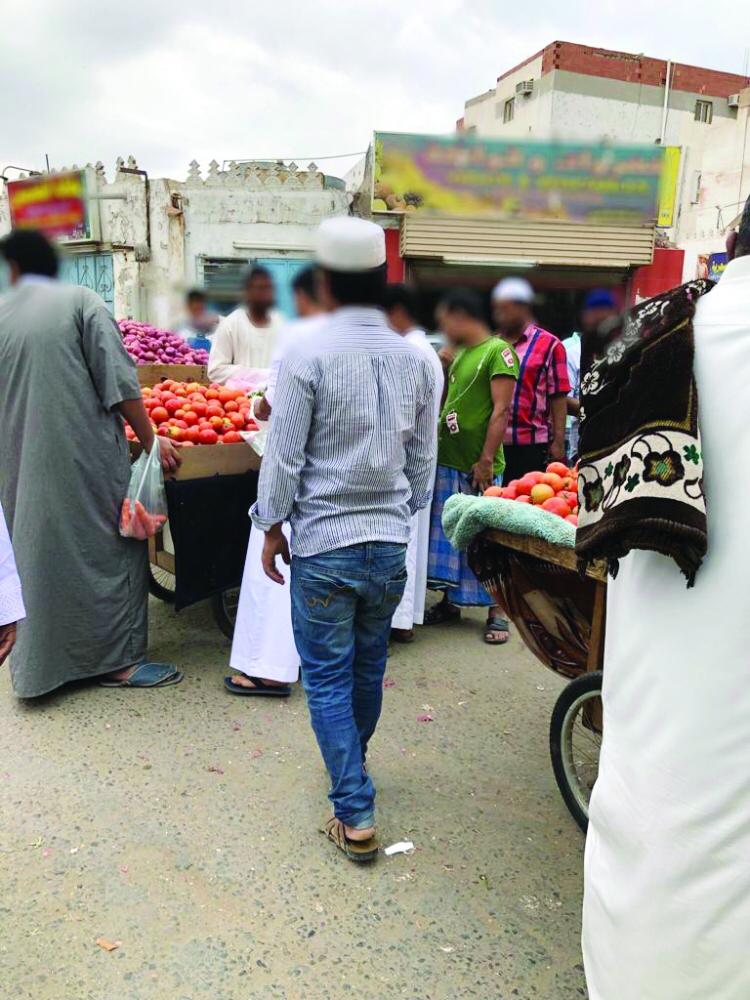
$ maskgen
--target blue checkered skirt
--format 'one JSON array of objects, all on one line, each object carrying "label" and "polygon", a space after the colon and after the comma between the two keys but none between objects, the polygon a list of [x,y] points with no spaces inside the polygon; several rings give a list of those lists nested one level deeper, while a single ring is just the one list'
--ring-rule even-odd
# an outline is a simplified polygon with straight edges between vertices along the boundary
[{"label": "blue checkered skirt", "polygon": [[[449,599],[452,604],[465,607],[478,606],[491,606],[493,601],[468,565],[466,554],[454,548],[445,535],[442,525],[442,515],[444,504],[449,497],[458,494],[477,495],[471,475],[449,467],[438,465],[432,504],[430,528],[430,542],[428,564],[428,589],[449,591]],[[502,478],[498,478],[494,481],[499,485]]]}]

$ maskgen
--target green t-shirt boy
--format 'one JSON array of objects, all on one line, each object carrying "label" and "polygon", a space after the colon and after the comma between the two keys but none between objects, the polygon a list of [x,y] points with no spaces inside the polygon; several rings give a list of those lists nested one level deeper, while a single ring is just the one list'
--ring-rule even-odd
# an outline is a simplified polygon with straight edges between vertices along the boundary
[{"label": "green t-shirt boy", "polygon": [[[448,372],[448,390],[440,415],[438,442],[438,464],[469,473],[481,458],[494,408],[492,381],[499,376],[518,379],[519,369],[517,356],[508,343],[494,336],[489,337],[473,347],[461,347]],[[494,477],[500,476],[506,466],[501,442],[494,456]]]}]

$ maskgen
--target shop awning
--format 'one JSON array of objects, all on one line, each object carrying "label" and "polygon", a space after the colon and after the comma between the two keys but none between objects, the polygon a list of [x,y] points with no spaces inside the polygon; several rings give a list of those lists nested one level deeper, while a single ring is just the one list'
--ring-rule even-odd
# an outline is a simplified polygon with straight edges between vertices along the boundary
[{"label": "shop awning", "polygon": [[401,255],[406,258],[441,261],[446,264],[500,267],[546,266],[625,269],[650,263],[653,257],[654,227],[597,226],[551,221],[507,220],[424,215],[414,213],[404,215],[401,228]]}]

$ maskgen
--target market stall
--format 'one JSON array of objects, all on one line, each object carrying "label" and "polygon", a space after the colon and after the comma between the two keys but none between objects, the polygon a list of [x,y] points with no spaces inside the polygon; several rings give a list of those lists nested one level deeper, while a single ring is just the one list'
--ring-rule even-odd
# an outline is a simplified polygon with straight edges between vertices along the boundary
[{"label": "market stall", "polygon": [[446,503],[443,520],[447,536],[457,548],[466,549],[471,567],[497,603],[508,614],[525,646],[547,667],[569,681],[558,698],[550,722],[550,750],[554,774],[565,803],[583,831],[588,824],[588,804],[597,773],[602,730],[601,689],[606,607],[606,574],[604,566],[595,565],[581,575],[575,552],[576,485],[558,472],[539,471],[483,497],[455,496]]},{"label": "market stall", "polygon": [[[241,436],[258,428],[253,418],[250,399],[241,390],[170,379],[142,388],[146,408],[159,436],[167,436],[181,446],[182,465],[165,483],[168,521],[159,532],[149,538],[152,595],[175,605],[177,611],[210,598],[218,625],[230,637],[233,631],[237,592],[241,582],[250,529],[248,512],[256,498],[260,456]],[[131,428],[126,426],[132,457],[136,460],[142,450]]]}]

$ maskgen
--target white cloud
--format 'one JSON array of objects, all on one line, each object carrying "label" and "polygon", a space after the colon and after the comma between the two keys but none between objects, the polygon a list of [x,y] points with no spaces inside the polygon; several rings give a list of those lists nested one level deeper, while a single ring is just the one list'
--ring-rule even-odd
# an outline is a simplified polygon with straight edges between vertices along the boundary
[{"label": "white cloud", "polygon": [[[721,0],[710,8],[710,31],[695,30],[706,9],[695,4],[632,1],[627,7],[605,0],[594,7],[586,0],[539,0],[529,17],[529,7],[485,0],[381,0],[377,5],[345,0],[287,0],[282,4],[218,0],[206,5],[195,0],[167,3],[139,0],[93,7],[82,0],[28,0],[5,11],[0,62],[0,167],[9,162],[41,167],[46,152],[56,166],[102,159],[110,169],[116,156],[132,154],[154,175],[184,176],[189,161],[258,156],[316,156],[366,148],[372,129],[450,131],[466,98],[490,88],[498,74],[555,39],[584,42],[741,72],[744,45],[750,44],[737,25],[738,5]],[[346,164],[326,164],[332,173]]]}]

